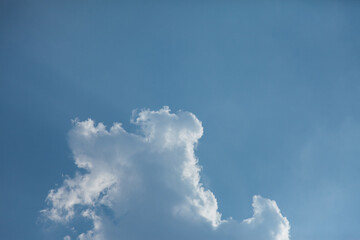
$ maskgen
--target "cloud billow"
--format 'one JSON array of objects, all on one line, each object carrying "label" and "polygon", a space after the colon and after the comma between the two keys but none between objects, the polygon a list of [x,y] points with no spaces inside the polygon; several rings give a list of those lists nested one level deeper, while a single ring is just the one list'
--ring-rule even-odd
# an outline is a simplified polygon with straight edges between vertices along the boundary
[{"label": "cloud billow", "polygon": [[[142,133],[134,134],[126,132],[119,123],[115,123],[108,131],[102,123],[95,124],[93,120],[74,121],[74,126],[68,135],[76,166],[86,171],[79,172],[72,178],[67,177],[59,188],[50,190],[47,198],[48,208],[42,210],[43,215],[51,221],[74,226],[72,232],[64,234],[64,239],[93,239],[98,240],[129,239],[155,239],[159,240],[207,239],[282,240],[289,240],[289,221],[280,212],[275,201],[254,195],[253,202],[254,216],[241,222],[231,219],[222,219],[215,196],[209,189],[205,189],[200,180],[200,166],[194,152],[194,148],[203,133],[202,123],[192,113],[180,111],[174,115],[167,106],[157,111],[143,110],[131,121],[140,127]],[[92,227],[82,232],[77,231],[74,219],[80,217],[91,222]]]}]

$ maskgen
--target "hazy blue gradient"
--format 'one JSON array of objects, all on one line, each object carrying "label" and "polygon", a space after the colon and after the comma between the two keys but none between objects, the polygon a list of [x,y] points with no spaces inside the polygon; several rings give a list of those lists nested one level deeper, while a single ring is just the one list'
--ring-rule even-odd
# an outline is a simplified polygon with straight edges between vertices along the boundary
[{"label": "hazy blue gradient", "polygon": [[292,240],[330,240],[341,239],[354,240],[360,238],[360,174],[360,110],[360,2],[356,1],[95,1],[20,1],[0,0],[0,239],[44,239],[47,231],[39,219],[39,211],[45,207],[44,199],[55,183],[61,183],[65,174],[73,175],[75,168],[67,142],[67,133],[71,127],[71,119],[77,118],[84,120],[90,117],[109,125],[116,121],[122,122],[127,130],[135,131],[128,118],[134,108],[158,109],[167,104],[173,110],[181,109],[193,112],[203,122],[204,135],[199,144],[197,154],[203,167],[204,181],[217,197],[223,216],[241,219],[251,216],[251,197],[256,194],[275,199],[282,212],[290,220]]}]

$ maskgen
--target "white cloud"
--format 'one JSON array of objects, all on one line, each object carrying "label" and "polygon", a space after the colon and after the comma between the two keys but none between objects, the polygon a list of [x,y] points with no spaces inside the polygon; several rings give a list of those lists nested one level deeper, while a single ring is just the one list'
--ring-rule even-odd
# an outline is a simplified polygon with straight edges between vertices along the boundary
[{"label": "white cloud", "polygon": [[[74,120],[74,126],[69,135],[70,144],[77,167],[83,169],[85,173],[78,173],[72,178],[66,178],[62,186],[49,192],[47,199],[48,208],[42,211],[51,221],[77,225],[72,219],[81,217],[86,221],[91,221],[91,228],[74,236],[80,239],[189,239],[229,239],[288,240],[290,227],[287,219],[281,213],[275,202],[255,195],[253,201],[254,216],[240,222],[232,219],[224,220],[218,210],[217,200],[212,192],[201,184],[199,173],[201,169],[193,150],[203,133],[202,124],[193,113],[185,112],[171,113],[167,106],[158,111],[142,110],[132,122],[140,127],[141,131],[139,135],[126,132],[119,123],[115,123],[108,131],[102,123],[96,125],[93,120],[82,121]],[[70,239],[71,233],[67,235],[64,239]]]}]

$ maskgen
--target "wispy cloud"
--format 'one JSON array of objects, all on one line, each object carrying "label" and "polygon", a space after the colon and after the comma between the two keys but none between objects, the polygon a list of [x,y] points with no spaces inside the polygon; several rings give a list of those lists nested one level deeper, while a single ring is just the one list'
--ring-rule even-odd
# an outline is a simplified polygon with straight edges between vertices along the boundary
[{"label": "wispy cloud", "polygon": [[203,133],[202,123],[192,113],[180,111],[174,115],[167,106],[158,111],[142,110],[131,121],[140,127],[142,133],[134,134],[126,132],[119,123],[115,123],[108,131],[102,123],[95,124],[93,120],[80,121],[76,120],[70,134],[70,144],[77,167],[86,171],[79,172],[72,178],[67,177],[59,188],[51,190],[47,197],[48,208],[41,211],[45,216],[52,221],[75,226],[74,218],[82,217],[86,221],[91,221],[92,227],[83,232],[66,233],[65,239],[72,237],[80,239],[190,239],[207,239],[288,240],[290,227],[287,219],[281,213],[275,201],[254,195],[253,202],[254,216],[241,222],[233,219],[222,219],[215,195],[201,184],[200,173],[201,168],[194,153],[194,148]]}]

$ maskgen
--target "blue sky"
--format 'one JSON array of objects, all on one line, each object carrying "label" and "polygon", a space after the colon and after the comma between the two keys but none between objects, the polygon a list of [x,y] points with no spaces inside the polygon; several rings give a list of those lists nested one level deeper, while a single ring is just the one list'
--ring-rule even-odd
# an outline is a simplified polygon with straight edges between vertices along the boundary
[{"label": "blue sky", "polygon": [[71,119],[79,118],[81,122],[89,118],[109,126],[119,121],[128,132],[138,132],[139,128],[129,122],[133,110],[147,108],[157,111],[166,105],[175,113],[179,110],[192,112],[202,123],[204,134],[197,144],[196,155],[202,168],[201,175],[204,186],[212,191],[216,197],[219,209],[224,218],[244,219],[252,216],[252,196],[257,194],[275,201],[292,226],[290,232],[292,240],[333,239],[357,239],[360,235],[359,225],[360,199],[359,185],[360,97],[360,50],[359,3],[355,1],[266,1],[254,3],[247,1],[104,1],[0,1],[0,161],[0,239],[61,239],[68,227],[43,224],[39,211],[47,207],[45,200],[50,190],[62,186],[65,174],[72,178],[77,170],[69,143],[69,132],[73,127]]}]

